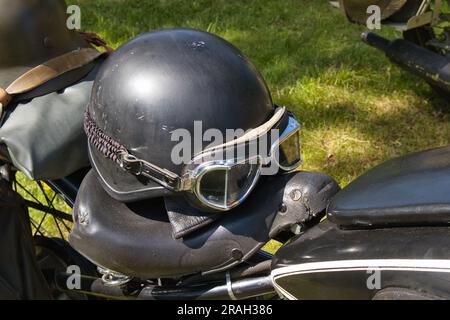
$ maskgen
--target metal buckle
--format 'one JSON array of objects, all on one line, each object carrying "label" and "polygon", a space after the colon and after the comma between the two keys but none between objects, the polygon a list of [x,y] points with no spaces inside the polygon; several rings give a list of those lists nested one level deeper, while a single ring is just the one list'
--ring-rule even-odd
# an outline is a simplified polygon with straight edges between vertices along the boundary
[{"label": "metal buckle", "polygon": [[163,185],[164,186],[173,191],[180,191],[184,190],[186,182],[181,179],[178,175],[168,170],[159,167],[143,160],[139,159],[125,151],[120,153],[119,166],[126,171],[136,176],[142,176]]},{"label": "metal buckle", "polygon": [[131,281],[132,277],[113,271],[99,266],[97,268],[98,272],[102,275],[101,279],[105,286],[112,287],[119,287]]},{"label": "metal buckle", "polygon": [[119,164],[122,169],[126,170],[126,171],[138,176],[142,174],[143,170],[143,165],[142,161],[136,158],[135,156],[131,155],[127,152],[121,152],[120,157]]}]

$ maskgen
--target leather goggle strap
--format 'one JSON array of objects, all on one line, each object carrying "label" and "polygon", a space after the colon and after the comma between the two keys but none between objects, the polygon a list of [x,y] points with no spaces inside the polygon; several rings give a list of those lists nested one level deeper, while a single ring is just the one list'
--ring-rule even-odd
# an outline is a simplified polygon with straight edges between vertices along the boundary
[{"label": "leather goggle strap", "polygon": [[12,99],[11,95],[4,89],[0,87],[0,115],[1,115],[3,108],[7,106],[10,102]]},{"label": "leather goggle strap", "polygon": [[277,107],[275,111],[273,116],[265,123],[260,126],[249,131],[240,137],[226,143],[208,148],[204,150],[199,154],[194,157],[195,158],[201,155],[207,154],[219,149],[224,149],[228,147],[233,146],[250,141],[266,134],[281,120],[286,112],[286,107]]},{"label": "leather goggle strap", "polygon": [[84,39],[86,41],[91,44],[95,46],[104,48],[107,54],[110,55],[115,50],[106,44],[108,43],[100,37],[100,36],[95,33],[78,31],[78,32]]},{"label": "leather goggle strap", "polygon": [[22,93],[28,92],[61,75],[84,66],[92,62],[103,54],[95,49],[93,48],[82,48],[67,53],[52,59],[26,72],[9,85],[6,89],[0,87],[0,102],[3,110],[11,101],[13,96]]}]

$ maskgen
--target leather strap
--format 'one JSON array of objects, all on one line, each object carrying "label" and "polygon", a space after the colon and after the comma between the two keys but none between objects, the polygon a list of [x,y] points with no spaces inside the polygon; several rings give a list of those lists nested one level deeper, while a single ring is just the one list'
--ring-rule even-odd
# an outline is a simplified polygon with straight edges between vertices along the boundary
[{"label": "leather strap", "polygon": [[53,79],[65,73],[76,69],[88,64],[98,58],[102,53],[93,48],[82,48],[67,53],[52,59],[28,71],[17,79],[6,88],[6,92],[11,95],[23,93],[32,90],[48,81]]},{"label": "leather strap", "polygon": [[26,72],[18,78],[5,89],[0,87],[0,116],[3,112],[3,111],[11,101],[14,95],[28,92],[53,79],[63,74],[86,65],[90,63],[102,55],[102,53],[93,48],[82,48],[67,53],[52,59]]},{"label": "leather strap", "polygon": [[100,37],[100,36],[95,33],[78,31],[79,34],[83,37],[85,41],[95,46],[104,48],[107,54],[110,55],[115,50],[106,44],[108,43]]},{"label": "leather strap", "polygon": [[2,110],[4,106],[5,108],[7,104],[8,105],[12,98],[11,96],[7,91],[0,87],[0,116],[1,114],[1,110]]},{"label": "leather strap", "polygon": [[[0,116],[3,110],[11,101],[14,95],[28,92],[61,75],[84,66],[90,63],[99,57],[104,54],[93,48],[80,48],[52,59],[26,72],[18,78],[5,89],[0,87]],[[95,46],[103,47],[108,55],[112,53],[113,49],[107,45],[107,42],[94,33],[82,32],[79,31],[80,35],[89,43]]]}]

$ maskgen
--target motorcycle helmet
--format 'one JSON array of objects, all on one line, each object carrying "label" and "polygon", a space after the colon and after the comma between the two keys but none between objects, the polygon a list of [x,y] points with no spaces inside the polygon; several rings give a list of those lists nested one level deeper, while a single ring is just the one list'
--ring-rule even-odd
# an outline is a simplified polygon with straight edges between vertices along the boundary
[{"label": "motorcycle helmet", "polygon": [[0,0],[0,105],[6,106],[12,100],[12,96],[26,94],[22,98],[27,99],[57,91],[74,83],[89,73],[94,67],[93,61],[100,56],[99,52],[93,48],[81,33],[67,28],[66,21],[68,17],[66,12],[67,6],[63,0]]},{"label": "motorcycle helmet", "polygon": [[[249,194],[258,180],[263,166],[267,166],[276,153],[277,168],[287,171],[297,168],[300,162],[298,139],[299,125],[294,116],[283,107],[274,106],[268,89],[262,77],[253,64],[235,47],[223,39],[205,32],[189,29],[167,29],[144,34],[128,42],[115,51],[103,65],[97,76],[85,117],[85,128],[89,141],[89,153],[92,165],[96,171],[105,190],[116,200],[128,202],[163,196],[184,195],[189,204],[206,212],[227,211],[241,203]],[[267,156],[262,156],[262,146],[253,157],[239,154],[238,146],[246,148],[270,135],[271,141],[265,147]],[[239,129],[243,133],[229,138],[230,130],[234,132]],[[181,143],[188,147],[181,151],[177,149]],[[278,134],[275,139],[271,134],[276,128]],[[227,137],[220,141],[217,136]],[[291,152],[277,152],[287,149]]]}]

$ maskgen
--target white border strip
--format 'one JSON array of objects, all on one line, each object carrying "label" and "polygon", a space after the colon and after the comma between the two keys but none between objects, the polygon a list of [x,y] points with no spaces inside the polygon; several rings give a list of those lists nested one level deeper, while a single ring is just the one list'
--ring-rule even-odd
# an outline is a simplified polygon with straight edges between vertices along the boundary
[{"label": "white border strip", "polygon": [[450,273],[450,260],[436,259],[370,259],[366,260],[351,260],[331,261],[307,263],[289,266],[276,269],[271,272],[272,281],[276,290],[285,297],[291,300],[297,299],[287,292],[276,283],[276,280],[284,276],[316,273],[370,270],[391,270],[406,271],[429,272],[439,272]]}]

